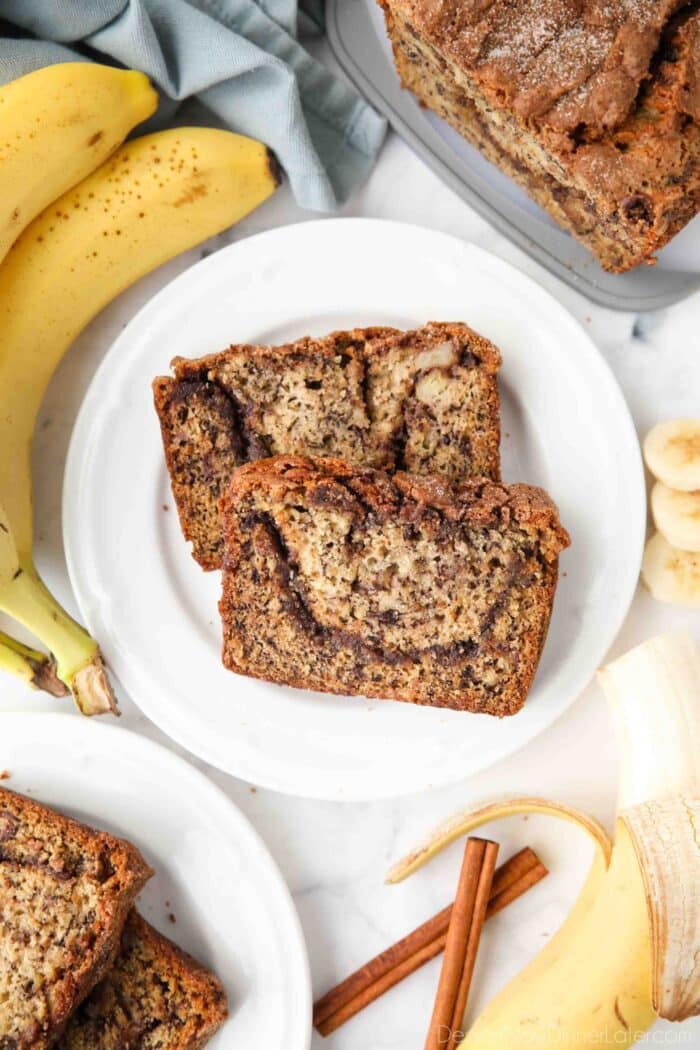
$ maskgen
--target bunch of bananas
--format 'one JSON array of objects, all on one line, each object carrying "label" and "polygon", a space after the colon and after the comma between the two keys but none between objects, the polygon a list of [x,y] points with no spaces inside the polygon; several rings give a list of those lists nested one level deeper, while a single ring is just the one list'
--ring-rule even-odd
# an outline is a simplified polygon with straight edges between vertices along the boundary
[{"label": "bunch of bananas", "polygon": [[134,281],[170,258],[232,225],[271,195],[279,182],[275,163],[266,146],[230,132],[206,128],[178,128],[123,142],[129,132],[154,112],[158,97],[144,74],[82,62],[55,65],[32,73],[0,88],[0,508],[0,610],[24,625],[49,651],[44,654],[0,633],[0,667],[55,695],[71,692],[83,714],[117,710],[96,641],[67,614],[39,578],[32,555],[31,448],[37,412],[52,374],[77,335],[99,310]]}]

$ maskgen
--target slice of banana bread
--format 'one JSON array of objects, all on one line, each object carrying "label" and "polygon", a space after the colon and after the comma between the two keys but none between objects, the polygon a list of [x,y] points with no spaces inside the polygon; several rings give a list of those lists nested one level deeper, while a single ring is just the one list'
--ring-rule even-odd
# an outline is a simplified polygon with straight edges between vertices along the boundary
[{"label": "slice of banana bread", "polygon": [[226,996],[218,978],[148,924],[133,908],[123,930],[120,951],[111,970],[72,1016],[64,1034],[55,1046],[57,1050],[201,1050],[227,1018]]},{"label": "slice of banana bread", "polygon": [[184,537],[192,543],[194,557],[205,570],[221,566],[222,540],[218,503],[235,468],[245,462],[279,454],[337,456],[357,464],[391,470],[401,467],[416,473],[439,472],[451,477],[480,476],[499,479],[499,400],[497,383],[500,355],[494,345],[461,323],[432,323],[412,332],[379,327],[332,334],[320,339],[305,338],[279,347],[236,345],[220,353],[195,360],[176,358],[172,364],[175,377],[158,377],[153,385],[168,469]]},{"label": "slice of banana bread", "polygon": [[5,1050],[42,1050],[54,1045],[72,1012],[108,970],[119,947],[121,933],[131,904],[152,873],[138,850],[129,843],[83,825],[14,792],[0,789],[0,1046]]},{"label": "slice of banana bread", "polygon": [[279,457],[239,467],[221,504],[226,548],[220,611],[224,627],[223,662],[235,672],[303,688],[392,699],[499,715],[514,714],[522,705],[532,682],[547,632],[557,579],[558,553],[570,543],[553,503],[542,489],[479,480],[452,482],[436,476],[394,475],[350,466],[339,460]]}]

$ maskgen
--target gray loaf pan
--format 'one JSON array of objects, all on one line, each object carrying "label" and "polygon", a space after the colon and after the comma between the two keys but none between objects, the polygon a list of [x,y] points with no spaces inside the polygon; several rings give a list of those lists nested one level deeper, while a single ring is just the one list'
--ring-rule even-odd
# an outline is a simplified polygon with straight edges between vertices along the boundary
[{"label": "gray loaf pan", "polygon": [[386,117],[394,129],[449,186],[484,218],[550,271],[595,302],[614,309],[638,312],[663,308],[685,298],[700,287],[700,274],[694,269],[669,268],[663,259],[657,266],[644,266],[620,275],[605,273],[587,249],[554,223],[520,189],[436,116],[421,108],[410,93],[402,89],[393,65],[381,14],[375,0],[328,0],[326,10],[328,38],[334,55],[355,86]]}]

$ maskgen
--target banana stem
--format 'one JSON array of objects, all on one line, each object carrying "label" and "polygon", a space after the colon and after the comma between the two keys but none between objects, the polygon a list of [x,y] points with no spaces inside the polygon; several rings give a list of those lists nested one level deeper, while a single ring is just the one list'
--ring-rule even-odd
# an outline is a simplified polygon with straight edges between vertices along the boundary
[{"label": "banana stem", "polygon": [[53,657],[27,646],[3,632],[0,632],[0,669],[16,676],[32,688],[44,691],[55,697],[68,696],[69,691],[64,683],[57,677],[55,663]]},{"label": "banana stem", "polygon": [[34,633],[55,656],[58,676],[69,687],[74,674],[92,660],[97,648],[96,642],[76,623],[68,615],[56,601],[33,569],[27,569],[20,566],[12,579],[0,592],[0,607]]},{"label": "banana stem", "polygon": [[20,566],[15,575],[0,588],[0,608],[25,626],[43,642],[53,655],[57,678],[69,688],[82,714],[117,713],[116,702],[106,675],[97,644],[83,628],[74,621],[58,603],[43,583],[33,567]]}]

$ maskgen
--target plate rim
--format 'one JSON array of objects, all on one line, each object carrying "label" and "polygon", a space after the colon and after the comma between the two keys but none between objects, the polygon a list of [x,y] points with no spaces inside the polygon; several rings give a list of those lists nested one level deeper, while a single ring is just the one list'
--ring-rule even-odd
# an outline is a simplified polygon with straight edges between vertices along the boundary
[{"label": "plate rim", "polygon": [[393,229],[408,236],[425,237],[477,257],[522,288],[529,298],[544,304],[558,330],[576,332],[577,352],[586,350],[588,368],[596,368],[606,384],[606,394],[614,404],[617,429],[629,461],[626,471],[630,493],[637,499],[630,520],[637,520],[637,535],[628,542],[627,578],[620,584],[618,613],[610,620],[609,636],[597,653],[588,672],[576,674],[567,699],[529,723],[516,742],[505,746],[486,745],[478,760],[471,763],[467,774],[452,770],[448,775],[412,786],[386,784],[365,788],[356,776],[349,790],[346,784],[331,790],[323,784],[289,784],[289,778],[240,769],[236,762],[223,764],[206,741],[187,739],[168,715],[167,705],[152,703],[137,668],[133,673],[137,688],[127,687],[120,675],[113,671],[127,693],[145,715],[173,741],[212,766],[245,781],[292,796],[323,800],[366,801],[403,797],[457,783],[479,773],[520,750],[556,722],[573,703],[592,680],[597,667],[614,642],[626,618],[637,586],[646,530],[646,501],[643,465],[635,425],[621,388],[608,362],[583,326],[549,290],[515,264],[472,242],[422,225],[378,218],[340,217],[309,220],[268,229],[230,244],[191,265],[162,287],[137,311],[112,342],[89,383],[74,422],[65,466],[62,517],[64,545],[70,581],[81,613],[92,631],[90,587],[82,581],[86,570],[79,570],[80,557],[78,501],[71,496],[80,490],[80,474],[87,458],[89,421],[93,401],[99,402],[97,391],[103,373],[110,369],[115,350],[137,322],[144,326],[151,322],[151,312],[180,282],[184,284],[195,270],[200,274],[219,265],[220,256],[248,250],[246,246],[308,235],[310,230],[323,228],[328,236],[339,238],[339,227],[365,228],[376,233]]},{"label": "plate rim", "polygon": [[[224,812],[239,836],[236,841],[244,840],[250,851],[266,867],[279,903],[286,914],[289,926],[288,932],[294,939],[293,949],[296,963],[288,970],[296,975],[302,1002],[298,1043],[289,1043],[293,1050],[307,1050],[312,1036],[312,1006],[313,996],[309,956],[301,920],[290,890],[274,857],[250,819],[230,797],[202,771],[167,746],[132,729],[103,722],[98,723],[74,712],[0,711],[0,724],[3,730],[3,743],[12,746],[11,733],[24,733],[30,740],[38,738],[37,725],[44,737],[55,727],[57,738],[67,732],[70,741],[77,740],[77,735],[83,733],[89,743],[93,743],[96,735],[119,740],[133,758],[156,756],[159,763],[170,763],[175,776],[192,784],[209,808]],[[61,761],[50,764],[44,759],[40,762],[44,768],[51,768],[61,775]],[[54,804],[42,798],[35,800],[48,807]],[[14,789],[6,783],[0,786],[0,790]],[[110,755],[121,753],[108,748]]]}]

